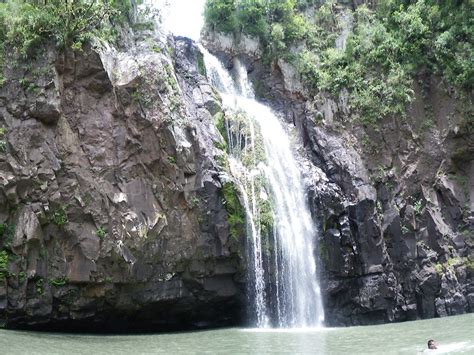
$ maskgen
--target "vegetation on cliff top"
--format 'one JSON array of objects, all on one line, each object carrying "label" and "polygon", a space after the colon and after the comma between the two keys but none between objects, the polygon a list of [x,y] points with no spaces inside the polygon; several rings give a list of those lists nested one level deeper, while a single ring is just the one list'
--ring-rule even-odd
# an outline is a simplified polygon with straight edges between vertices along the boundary
[{"label": "vegetation on cliff top", "polygon": [[[298,70],[307,88],[313,92],[325,91],[337,97],[344,89],[348,90],[349,104],[365,123],[374,123],[381,117],[391,114],[404,115],[406,106],[413,98],[413,81],[417,73],[426,72],[438,74],[461,91],[470,92],[474,86],[474,53],[472,39],[474,35],[473,16],[466,15],[474,11],[471,1],[401,0],[380,0],[372,9],[362,4],[352,15],[352,24],[343,19],[340,5],[334,0],[325,1],[321,6],[319,1],[305,0],[208,0],[205,9],[206,26],[212,30],[237,35],[241,33],[259,38],[267,59],[281,58],[293,64]],[[350,31],[345,46],[336,48],[335,41],[345,26]],[[315,11],[305,11],[314,4]]]},{"label": "vegetation on cliff top", "polygon": [[0,4],[0,40],[6,45],[23,55],[30,54],[44,45],[47,40],[52,40],[60,48],[67,48],[80,49],[82,45],[93,37],[112,38],[116,35],[117,27],[128,20],[132,7],[131,0],[73,0],[7,0]]}]

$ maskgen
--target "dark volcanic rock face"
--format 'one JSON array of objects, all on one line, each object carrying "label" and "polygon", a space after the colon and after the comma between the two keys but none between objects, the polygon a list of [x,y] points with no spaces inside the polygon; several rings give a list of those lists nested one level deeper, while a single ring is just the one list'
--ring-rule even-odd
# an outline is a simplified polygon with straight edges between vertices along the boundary
[{"label": "dark volcanic rock face", "polygon": [[322,93],[312,97],[303,87],[293,66],[278,59],[269,66],[262,63],[261,53],[253,42],[245,37],[233,39],[212,32],[207,35],[206,45],[221,57],[231,70],[234,56],[246,63],[258,97],[283,115],[286,121],[294,125],[304,148],[299,150],[304,161],[302,170],[308,181],[308,198],[320,230],[317,254],[324,299],[327,325],[369,324],[453,315],[474,311],[473,261],[472,248],[474,233],[474,138],[471,121],[466,121],[465,101],[461,100],[435,76],[420,76],[414,86],[415,100],[407,110],[407,118],[385,117],[376,128],[363,126],[355,121],[343,91],[338,101]]},{"label": "dark volcanic rock face", "polygon": [[5,262],[0,262],[0,322],[8,327],[101,330],[166,329],[237,324],[240,320],[244,276],[243,243],[231,237],[221,189],[221,177],[215,157],[222,154],[213,144],[222,139],[214,126],[212,115],[220,109],[220,103],[213,90],[199,71],[198,53],[191,43],[156,37],[145,41],[137,40],[129,50],[118,52],[109,48],[57,55],[53,50],[28,65],[10,66],[7,71],[8,82],[0,90],[0,119],[5,131],[2,142],[5,146],[0,153],[1,175],[0,199],[1,247]]}]

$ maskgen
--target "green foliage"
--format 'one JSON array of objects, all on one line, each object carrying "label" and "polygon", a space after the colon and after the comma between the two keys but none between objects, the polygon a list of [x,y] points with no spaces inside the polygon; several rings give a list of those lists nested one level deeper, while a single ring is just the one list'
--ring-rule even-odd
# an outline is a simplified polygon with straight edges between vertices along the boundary
[{"label": "green foliage", "polygon": [[228,222],[230,227],[230,231],[231,237],[236,238],[242,234],[242,227],[245,222],[245,212],[239,200],[237,191],[234,184],[230,182],[227,182],[222,185],[223,203],[225,208],[228,214]]},{"label": "green foliage", "polygon": [[8,276],[8,266],[9,256],[7,252],[3,250],[4,251],[0,251],[0,279],[2,279]]},{"label": "green foliage", "polygon": [[170,164],[176,164],[177,160],[175,156],[168,156],[167,159]]},{"label": "green foliage", "polygon": [[207,75],[206,70],[205,62],[204,61],[204,57],[202,53],[200,52],[198,52],[197,58],[198,70],[199,74],[206,76]]},{"label": "green foliage", "polygon": [[133,92],[131,94],[131,98],[140,105],[141,105],[145,108],[150,108],[152,104],[152,97],[144,90],[140,88],[135,88]]},{"label": "green foliage", "polygon": [[223,150],[225,153],[227,150],[227,144],[225,142],[213,141],[213,145],[218,149]]},{"label": "green foliage", "polygon": [[106,230],[101,226],[97,229],[96,233],[99,238],[102,239],[104,238],[106,234]]},{"label": "green foliage", "polygon": [[41,278],[37,280],[35,284],[36,288],[36,292],[40,295],[42,295],[44,292],[44,280]]},{"label": "green foliage", "polygon": [[242,0],[237,3],[237,11],[236,13],[237,21],[240,27],[239,29],[252,36],[259,37],[262,39],[266,40],[269,32],[269,25],[266,18],[266,8],[264,0]]},{"label": "green foliage", "polygon": [[274,215],[272,206],[270,200],[268,199],[264,201],[259,198],[257,202],[258,202],[259,212],[259,221],[261,233],[264,236],[269,236],[273,230],[274,224]]},{"label": "green foliage", "polygon": [[[6,152],[7,146],[6,135],[7,129],[4,127],[0,127],[0,151],[2,152]],[[1,70],[1,66],[0,68]]]},{"label": "green foliage", "polygon": [[[474,12],[473,1],[399,0],[381,0],[371,9],[364,5],[358,6],[353,15],[353,25],[344,50],[335,48],[335,39],[341,30],[337,15],[338,1],[329,0],[320,5],[321,1],[299,0],[247,0],[208,0],[207,7],[226,4],[227,14],[223,17],[228,20],[232,17],[232,26],[223,26],[221,22],[206,19],[211,29],[229,33],[245,33],[259,38],[262,46],[272,58],[282,58],[293,63],[300,73],[304,83],[312,92],[325,91],[337,98],[344,88],[348,91],[348,103],[356,119],[367,125],[376,126],[384,116],[405,117],[407,105],[414,99],[413,82],[414,76],[423,69],[442,76],[451,84],[467,93],[471,92],[474,86],[474,55],[473,46],[474,30],[473,17],[468,15]],[[299,12],[311,5],[317,6],[314,17],[308,22]],[[295,54],[290,52],[291,45],[304,44],[304,48]]]},{"label": "green foliage", "polygon": [[134,23],[132,26],[132,28],[136,31],[152,31],[154,28],[154,23],[150,21],[145,21],[147,22],[142,22]]},{"label": "green foliage", "polygon": [[48,40],[52,40],[60,48],[72,48],[80,51],[83,44],[93,37],[112,39],[115,33],[115,27],[128,19],[132,7],[130,0],[102,0],[98,1],[78,0],[73,1],[59,0],[46,0],[42,1],[32,0],[10,0],[0,4],[0,38],[4,44],[9,45],[23,55],[28,55],[42,47]]},{"label": "green foliage", "polygon": [[213,30],[220,31],[227,33],[231,33],[237,30],[237,26],[236,9],[236,5],[234,0],[207,0],[205,7],[204,13],[206,26]]},{"label": "green foliage", "polygon": [[6,223],[0,223],[0,237],[2,237],[0,240],[3,244],[4,249],[5,248],[10,248],[12,243],[15,231],[15,225]]},{"label": "green foliage", "polygon": [[304,17],[297,12],[299,2],[295,0],[207,0],[204,13],[206,24],[209,29],[221,32],[233,34],[243,33],[259,39],[268,52],[268,54],[274,54],[285,47],[292,42],[304,39],[307,33],[309,27]]},{"label": "green foliage", "polygon": [[[382,22],[378,20],[370,10],[363,6],[357,9],[355,16],[357,21],[353,31],[348,40],[344,51],[334,48],[334,43],[311,43],[320,51],[318,55],[313,55],[314,51],[304,52],[297,57],[296,64],[302,74],[302,79],[312,90],[326,91],[337,97],[342,89],[349,89],[349,103],[362,122],[366,124],[376,124],[380,118],[392,114],[404,115],[406,106],[412,99],[413,93],[411,88],[412,80],[408,72],[413,66],[408,66],[401,63],[394,57],[394,53],[401,44],[389,32]],[[316,35],[320,36],[333,30],[334,24],[328,20],[331,13],[327,11],[320,18],[320,27]],[[324,13],[324,5],[320,10]]]},{"label": "green foliage", "polygon": [[[444,74],[447,80],[463,89],[472,89],[472,66],[462,74],[453,74],[450,61],[442,60],[436,49],[440,38],[446,38],[447,33],[456,32],[458,38],[465,39],[464,46],[457,48],[451,46],[449,51],[457,57],[470,57],[472,62],[472,44],[467,43],[468,32],[472,30],[472,25],[468,26],[466,18],[461,19],[459,15],[463,12],[463,4],[458,7],[446,4],[442,6],[447,17],[444,28],[440,28],[440,6],[432,2],[420,0],[406,7],[398,1],[390,1],[393,5],[383,10],[379,6],[378,15],[364,6],[358,8],[355,14],[356,24],[348,40],[346,50],[337,56],[331,55],[332,48],[328,48],[321,56],[321,64],[315,77],[319,82],[312,84],[322,90],[330,92],[336,96],[344,86],[350,90],[350,104],[360,115],[362,122],[375,125],[382,117],[389,115],[403,116],[407,105],[412,101],[414,94],[412,88],[413,77],[417,70],[424,67],[430,68],[436,73]],[[452,21],[454,16],[464,27]],[[467,67],[458,63],[458,68]]]},{"label": "green foliage", "polygon": [[279,23],[276,23],[271,26],[271,37],[272,49],[273,51],[284,50],[286,46],[285,41],[285,34],[283,26]]},{"label": "green foliage", "polygon": [[25,281],[26,277],[26,273],[23,271],[21,271],[18,275],[19,282],[22,283]]},{"label": "green foliage", "polygon": [[447,265],[451,267],[452,267],[458,264],[460,264],[464,261],[460,258],[451,258],[447,260]]},{"label": "green foliage", "polygon": [[53,223],[60,227],[65,225],[68,221],[66,207],[63,206],[61,207],[53,213],[53,217],[52,219]]},{"label": "green foliage", "polygon": [[52,279],[49,280],[49,284],[55,287],[58,287],[66,285],[69,281],[68,278],[64,277],[60,278],[56,278]]},{"label": "green foliage", "polygon": [[384,167],[385,166],[379,165],[371,172],[371,177],[375,184],[376,183],[381,183],[385,177],[387,173]]},{"label": "green foliage", "polygon": [[195,197],[192,197],[191,202],[191,206],[194,207],[199,207],[201,204],[201,200],[197,196],[193,196]]},{"label": "green foliage", "polygon": [[[216,125],[221,134],[229,141],[237,142],[238,140],[246,141],[245,146],[238,145],[233,145],[228,153],[235,157],[238,156],[244,168],[249,172],[254,172],[260,169],[258,164],[266,162],[265,148],[263,142],[263,138],[258,127],[252,130],[250,123],[252,119],[247,112],[240,110],[228,110],[225,115],[221,112],[217,113],[215,116]],[[261,232],[262,237],[267,237],[271,235],[274,223],[274,216],[271,198],[268,197],[268,181],[264,173],[256,175],[251,173],[246,176],[243,175],[239,177],[240,186],[249,193],[252,187],[252,193],[256,196],[255,205],[256,208],[248,218],[252,218],[255,229]],[[231,201],[230,205],[237,205],[237,207],[228,210],[231,224],[239,224],[244,222],[246,213],[240,205],[237,197],[231,199],[236,193],[234,185],[226,185],[224,188],[225,195],[230,196],[225,199]],[[226,156],[222,155],[220,165],[223,169],[230,169]],[[235,236],[239,231],[232,227],[232,234]],[[268,238],[264,238],[264,244],[269,247]],[[253,138],[247,142],[247,138],[253,133]]]},{"label": "green foliage", "polygon": [[227,139],[227,131],[225,125],[225,116],[223,112],[222,111],[218,111],[214,116],[215,125],[219,132],[226,141],[227,145],[228,144]]},{"label": "green foliage", "polygon": [[164,66],[165,71],[167,75],[166,78],[166,82],[168,86],[168,92],[172,93],[176,93],[179,89],[178,84],[175,78],[174,71],[173,67],[169,64],[167,62]]},{"label": "green foliage", "polygon": [[439,263],[435,264],[435,269],[439,275],[442,275],[445,271],[446,270],[450,269],[452,270],[453,268],[462,266],[466,267],[467,271],[473,274],[474,270],[474,261],[468,257],[452,257],[454,258],[450,258],[444,263]]},{"label": "green foliage", "polygon": [[421,215],[423,210],[423,204],[421,200],[417,200],[414,205],[414,210],[416,215]]},{"label": "green foliage", "polygon": [[[213,143],[215,147],[226,152],[227,152],[228,146],[228,142],[227,131],[225,126],[226,124],[224,112],[220,111],[214,115],[214,119],[215,125],[219,132],[223,138],[223,142],[214,141]],[[227,159],[225,157],[225,156],[223,158]]]},{"label": "green foliage", "polygon": [[153,44],[151,48],[153,52],[157,53],[159,53],[157,54],[162,53],[162,51],[159,45],[155,44]]}]

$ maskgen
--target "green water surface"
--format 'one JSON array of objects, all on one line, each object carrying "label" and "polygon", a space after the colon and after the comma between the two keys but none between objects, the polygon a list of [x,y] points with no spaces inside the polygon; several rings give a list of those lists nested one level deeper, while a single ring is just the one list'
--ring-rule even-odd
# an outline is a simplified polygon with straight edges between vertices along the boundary
[{"label": "green water surface", "polygon": [[[130,335],[91,335],[27,332],[0,330],[0,354],[86,354],[90,355],[101,354],[416,354],[420,353],[439,354],[474,354],[474,313],[461,316],[384,325],[342,328],[327,328],[319,330],[277,330],[243,329],[237,328],[203,331],[162,334]],[[427,340],[433,338],[439,345],[437,351],[424,352]]]}]

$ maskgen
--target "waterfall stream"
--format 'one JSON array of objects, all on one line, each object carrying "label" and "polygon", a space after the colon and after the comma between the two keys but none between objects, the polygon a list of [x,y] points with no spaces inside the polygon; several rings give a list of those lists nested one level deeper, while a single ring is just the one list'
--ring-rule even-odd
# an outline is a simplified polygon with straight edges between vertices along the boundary
[{"label": "waterfall stream", "polygon": [[[229,82],[230,75],[226,72],[223,76],[216,78],[216,74],[224,72],[221,62],[215,68],[216,58],[205,50],[205,62],[208,67],[209,79],[217,88],[228,88],[220,91],[224,106],[233,112],[240,113],[240,119],[226,123],[228,137],[231,172],[239,183],[239,188],[242,194],[247,215],[249,239],[252,243],[249,253],[256,323],[258,327],[276,326],[281,327],[314,327],[322,325],[324,318],[320,290],[317,279],[314,242],[317,234],[304,194],[304,185],[294,157],[287,132],[271,109],[255,100],[252,86],[247,76],[247,70],[238,59],[234,59],[234,79]],[[263,234],[262,227],[260,204],[262,200],[270,202],[273,221],[272,230]],[[262,152],[259,152],[259,144],[263,145]]]},{"label": "waterfall stream", "polygon": [[[252,318],[257,327],[303,328],[321,326],[324,320],[324,315],[316,270],[315,251],[315,243],[317,235],[304,193],[304,184],[294,156],[288,135],[280,121],[270,108],[256,101],[252,85],[247,76],[247,68],[235,57],[233,64],[233,73],[229,72],[220,61],[202,46],[197,44],[204,58],[208,80],[220,92],[226,113],[224,122],[227,138],[230,171],[241,194],[243,206],[246,213],[248,248],[249,294],[252,306]],[[178,19],[185,15],[178,8],[167,3],[167,18],[183,22]],[[188,31],[185,26],[172,26],[171,30],[177,35],[187,35]],[[185,11],[187,22],[192,22],[196,14],[191,11]],[[195,30],[188,36],[197,37]],[[202,18],[196,18],[196,22],[203,23]],[[203,8],[205,0],[199,0]]]}]

